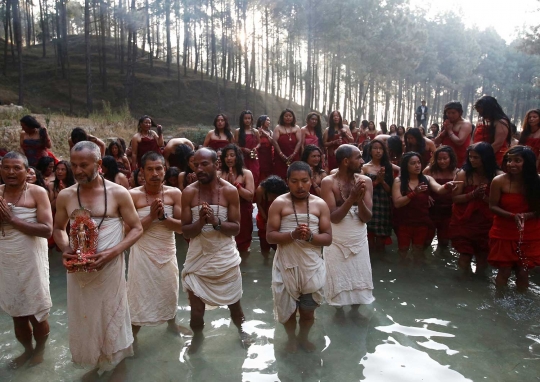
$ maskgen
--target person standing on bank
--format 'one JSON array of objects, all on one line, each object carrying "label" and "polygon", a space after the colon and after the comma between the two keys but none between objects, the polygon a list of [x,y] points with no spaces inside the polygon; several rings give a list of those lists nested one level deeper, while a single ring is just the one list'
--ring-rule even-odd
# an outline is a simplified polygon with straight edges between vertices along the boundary
[{"label": "person standing on bank", "polygon": [[428,115],[428,108],[426,105],[426,101],[422,99],[421,104],[421,105],[417,107],[416,111],[416,115],[417,127],[423,126],[425,128],[427,127]]}]

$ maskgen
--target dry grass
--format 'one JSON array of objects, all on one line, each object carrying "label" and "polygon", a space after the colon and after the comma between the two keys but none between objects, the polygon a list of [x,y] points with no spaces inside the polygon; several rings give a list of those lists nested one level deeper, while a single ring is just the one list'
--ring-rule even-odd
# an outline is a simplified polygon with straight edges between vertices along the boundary
[{"label": "dry grass", "polygon": [[[103,111],[91,114],[89,118],[71,117],[64,114],[49,113],[43,114],[32,114],[28,109],[12,112],[6,112],[0,113],[0,147],[10,150],[17,150],[19,146],[20,125],[19,121],[22,116],[29,114],[33,115],[42,125],[48,128],[49,135],[53,143],[52,150],[58,158],[68,158],[69,154],[68,139],[73,128],[80,127],[89,133],[103,140],[107,143],[116,138],[122,138],[128,143],[137,130],[137,120],[131,116],[129,108],[126,104],[114,111],[108,103],[103,102]],[[212,126],[198,125],[194,127],[178,126],[167,126],[164,132],[166,140],[175,137],[186,137],[198,145],[202,144],[205,136]]]}]

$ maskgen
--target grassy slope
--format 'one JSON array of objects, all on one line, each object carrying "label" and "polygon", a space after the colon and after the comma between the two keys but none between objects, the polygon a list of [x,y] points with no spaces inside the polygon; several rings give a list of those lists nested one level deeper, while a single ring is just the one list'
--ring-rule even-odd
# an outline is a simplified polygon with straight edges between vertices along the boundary
[{"label": "grassy slope", "polygon": [[[235,89],[235,83],[219,81],[220,96],[222,107],[218,109],[218,94],[216,80],[201,76],[189,70],[186,78],[181,75],[179,87],[176,72],[176,64],[172,65],[170,79],[166,75],[166,67],[164,62],[155,59],[153,75],[151,75],[147,57],[139,57],[136,67],[136,76],[132,95],[129,100],[131,113],[135,117],[148,113],[165,125],[190,126],[198,124],[211,125],[213,118],[218,111],[224,112],[231,118],[231,125],[235,127],[237,117],[242,109],[249,108],[257,115],[267,112],[275,122],[282,109],[289,106],[298,113],[302,111],[301,106],[273,96],[268,96],[268,106],[264,107],[265,92],[252,91],[247,99],[244,88]],[[23,54],[25,85],[25,106],[35,113],[44,113],[48,108],[53,112],[69,113],[69,102],[67,80],[62,78],[60,69],[56,66],[53,45],[48,43],[46,58],[42,58],[42,45],[25,48]],[[108,64],[108,91],[103,90],[99,76],[97,48],[94,40],[92,50],[92,66],[94,107],[100,110],[103,100],[110,102],[112,107],[119,107],[126,101],[125,76],[119,73],[118,60],[114,58],[114,41],[109,45]],[[84,116],[86,108],[86,84],[83,36],[69,36],[69,47],[72,85],[73,93],[73,111],[76,116]],[[7,78],[0,75],[0,101],[16,103],[18,98],[18,68],[9,61],[7,71]],[[0,70],[3,66],[3,58],[0,62]]]}]

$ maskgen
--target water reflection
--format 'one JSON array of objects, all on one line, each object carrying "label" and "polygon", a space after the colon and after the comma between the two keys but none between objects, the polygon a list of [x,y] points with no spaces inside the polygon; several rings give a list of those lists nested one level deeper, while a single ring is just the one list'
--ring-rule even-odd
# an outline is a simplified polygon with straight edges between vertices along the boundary
[{"label": "water reflection", "polygon": [[[376,302],[370,307],[362,307],[358,317],[348,315],[343,319],[335,319],[335,309],[328,306],[318,308],[310,339],[317,345],[317,352],[310,354],[300,351],[296,355],[284,352],[286,336],[283,326],[274,321],[271,288],[271,262],[266,264],[258,251],[253,250],[247,263],[242,265],[244,288],[242,304],[246,316],[245,329],[254,339],[253,346],[243,349],[227,308],[205,311],[204,342],[196,355],[190,355],[187,351],[192,339],[172,336],[163,326],[142,329],[139,335],[139,357],[127,360],[128,380],[137,382],[159,380],[238,382],[357,381],[462,381],[471,380],[508,381],[537,380],[540,355],[540,290],[537,285],[540,274],[532,274],[530,293],[520,296],[512,292],[497,297],[492,285],[485,281],[456,279],[455,256],[449,251],[431,255],[430,264],[422,268],[399,268],[394,263],[373,262]],[[68,346],[65,273],[61,269],[59,254],[51,256],[51,288],[54,304],[50,319],[51,333],[44,364],[12,372],[4,366],[22,350],[14,338],[11,318],[0,312],[0,381],[72,381],[78,379],[87,371],[73,368]],[[179,324],[188,325],[190,308],[185,294],[180,293],[177,320]],[[186,245],[179,238],[178,263],[183,264]],[[396,261],[395,247],[388,256]]]}]

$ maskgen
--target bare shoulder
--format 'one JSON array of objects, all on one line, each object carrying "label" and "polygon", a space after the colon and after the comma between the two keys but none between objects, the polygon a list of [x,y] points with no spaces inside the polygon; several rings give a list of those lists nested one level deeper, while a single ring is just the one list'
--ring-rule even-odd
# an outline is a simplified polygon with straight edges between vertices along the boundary
[{"label": "bare shoulder", "polygon": [[142,195],[142,186],[140,186],[128,190],[129,194],[134,197],[137,196]]},{"label": "bare shoulder", "polygon": [[361,174],[355,174],[355,180],[358,181],[365,181],[367,183],[372,183],[372,182],[371,178],[365,175]]},{"label": "bare shoulder", "polygon": [[166,186],[164,185],[163,187],[164,193],[169,195],[173,196],[173,197],[182,195],[182,193],[178,188],[170,186]]},{"label": "bare shoulder", "polygon": [[272,204],[272,206],[276,205],[278,207],[282,207],[290,200],[289,193],[287,193],[277,197]]},{"label": "bare shoulder", "polygon": [[111,191],[115,198],[123,199],[126,198],[131,198],[129,191],[124,187],[113,182],[106,180],[105,181],[105,185],[107,189]]},{"label": "bare shoulder", "polygon": [[225,196],[231,196],[238,193],[237,189],[233,185],[226,181],[222,181],[220,182],[221,186],[219,187],[221,187]]},{"label": "bare shoulder", "polygon": [[[76,182],[75,184],[62,190],[58,193],[57,200],[60,200],[66,198],[76,198],[78,185]],[[52,181],[49,185],[51,191],[53,186],[53,182]]]},{"label": "bare shoulder", "polygon": [[323,199],[320,197],[314,195],[310,195],[309,200],[310,204],[314,204],[312,205],[316,206],[316,210],[320,211],[325,209],[328,210],[328,206],[324,199]]},{"label": "bare shoulder", "polygon": [[28,184],[28,189],[30,192],[30,193],[34,198],[38,197],[39,198],[44,198],[42,197],[48,198],[48,196],[47,192],[43,187],[35,185],[36,184],[30,184],[26,183]]},{"label": "bare shoulder", "polygon": [[501,170],[497,170],[496,173],[498,175],[505,175],[505,173]]},{"label": "bare shoulder", "polygon": [[334,181],[335,175],[336,174],[331,174],[333,175],[328,175],[322,179],[321,184],[326,183],[332,183]]}]

